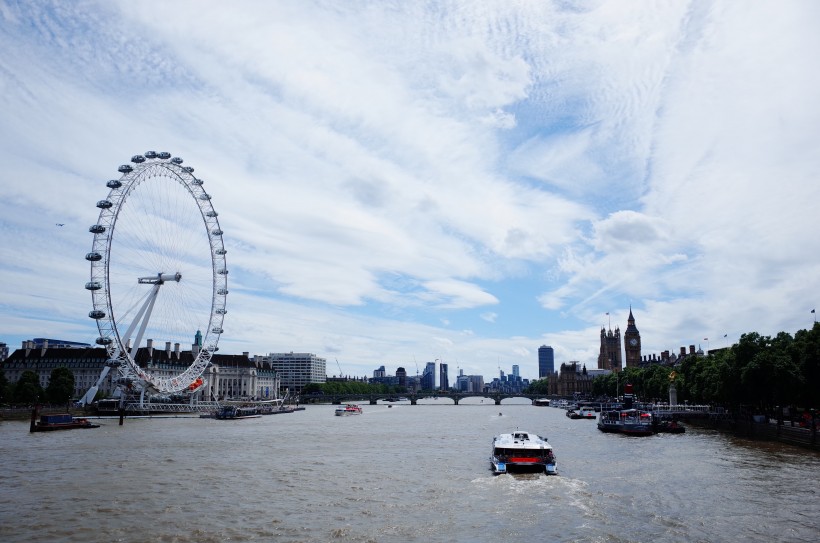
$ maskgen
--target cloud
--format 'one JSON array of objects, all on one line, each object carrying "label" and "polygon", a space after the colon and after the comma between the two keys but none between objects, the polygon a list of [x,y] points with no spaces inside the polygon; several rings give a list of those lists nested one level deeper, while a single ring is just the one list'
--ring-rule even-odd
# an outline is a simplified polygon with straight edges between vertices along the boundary
[{"label": "cloud", "polygon": [[820,288],[813,206],[820,198],[817,152],[820,78],[813,66],[820,39],[811,24],[820,8],[804,3],[736,5],[731,2],[569,5],[559,2],[385,6],[356,1],[333,7],[310,3],[161,4],[121,2],[3,4],[0,13],[0,103],[5,114],[0,119],[0,232],[6,241],[0,277],[7,286],[0,319],[9,345],[37,335],[94,340],[85,261],[105,184],[131,156],[154,148],[182,157],[204,181],[225,232],[230,291],[223,352],[309,351],[345,360],[346,371],[366,376],[381,364],[411,364],[412,358],[456,360],[471,373],[495,374],[499,360],[520,365],[524,376],[537,374],[534,348],[547,340],[556,350],[556,359],[594,364],[601,316],[608,312],[622,328],[631,303],[648,352],[659,352],[699,338],[756,330],[766,334],[810,325],[802,308]]}]

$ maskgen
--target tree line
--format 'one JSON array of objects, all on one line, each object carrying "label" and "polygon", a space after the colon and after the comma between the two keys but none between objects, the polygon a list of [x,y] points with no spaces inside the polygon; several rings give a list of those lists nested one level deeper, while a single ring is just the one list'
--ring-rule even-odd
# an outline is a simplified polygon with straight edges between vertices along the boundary
[{"label": "tree line", "polygon": [[[776,406],[797,406],[811,409],[820,406],[820,324],[815,323],[812,329],[799,331],[793,336],[785,331],[771,337],[754,332],[743,334],[737,343],[728,348],[712,350],[707,356],[687,356],[673,367],[657,364],[642,368],[626,368],[620,372],[594,377],[592,385],[592,394],[596,397],[616,397],[622,395],[626,383],[632,384],[636,397],[645,401],[668,401],[670,382],[674,382],[679,403],[722,405],[726,406],[749,405],[768,410]],[[532,383],[526,392],[547,394],[549,380],[543,379]]]},{"label": "tree line", "polygon": [[406,387],[393,386],[382,384],[370,384],[363,381],[338,381],[328,382],[320,384],[316,383],[309,384],[304,387],[302,391],[302,395],[317,394],[325,394],[329,395],[344,394],[403,394],[407,391]]},{"label": "tree line", "polygon": [[7,404],[30,405],[38,403],[65,404],[69,402],[74,394],[75,378],[73,372],[65,367],[59,367],[52,370],[48,384],[45,389],[41,386],[38,374],[30,370],[22,373],[20,379],[15,383],[10,383],[1,368],[0,370],[0,404]]}]

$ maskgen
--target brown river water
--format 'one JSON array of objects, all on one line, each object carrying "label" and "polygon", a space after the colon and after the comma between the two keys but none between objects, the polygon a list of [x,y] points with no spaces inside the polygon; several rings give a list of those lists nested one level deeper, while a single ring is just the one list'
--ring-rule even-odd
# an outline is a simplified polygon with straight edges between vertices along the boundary
[{"label": "brown river water", "polygon": [[[121,428],[115,419],[100,419],[101,428],[29,434],[27,421],[0,422],[0,542],[455,542],[812,542],[820,542],[820,453],[784,445],[738,439],[712,430],[688,427],[686,434],[634,437],[598,432],[594,421],[568,419],[560,409],[519,404],[494,405],[475,398],[454,405],[446,398],[411,407],[410,403],[365,405],[362,416],[334,417],[332,405],[310,405],[302,412],[235,421],[192,418],[129,418]],[[492,475],[488,459],[493,435],[521,429],[547,437],[557,453],[559,475]]]}]

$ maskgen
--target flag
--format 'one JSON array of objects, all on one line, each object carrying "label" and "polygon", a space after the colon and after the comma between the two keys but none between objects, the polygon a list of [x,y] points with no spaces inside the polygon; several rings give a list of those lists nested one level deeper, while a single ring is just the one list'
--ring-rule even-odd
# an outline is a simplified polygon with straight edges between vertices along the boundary
[{"label": "flag", "polygon": [[812,308],[811,313],[815,313],[815,309],[813,309]]},{"label": "flag", "polygon": [[[607,312],[606,315],[609,315],[609,312]],[[811,311],[814,312],[814,310]]]},{"label": "flag", "polygon": [[708,341],[708,338],[704,338],[704,341]]},{"label": "flag", "polygon": [[727,336],[727,334],[724,334],[724,338],[728,337]]}]

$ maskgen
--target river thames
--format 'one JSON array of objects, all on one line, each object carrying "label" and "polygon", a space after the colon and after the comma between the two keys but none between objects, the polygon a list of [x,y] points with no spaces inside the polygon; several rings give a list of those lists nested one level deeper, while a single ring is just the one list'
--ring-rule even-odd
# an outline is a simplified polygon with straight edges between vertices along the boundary
[{"label": "river thames", "polygon": [[[690,426],[683,435],[662,434],[640,438],[598,432],[594,421],[568,419],[562,410],[525,404],[495,404],[475,398],[454,405],[446,398],[411,407],[410,403],[365,405],[363,416],[335,417],[333,405],[310,405],[302,412],[236,421],[190,418],[127,419],[121,428],[115,419],[101,419],[99,429],[29,434],[27,421],[0,422],[0,541],[11,542],[401,542],[519,542],[542,541],[591,542],[815,542],[820,540],[820,454],[775,443],[749,441]],[[488,460],[493,436],[519,428],[548,437],[557,454],[559,477],[536,474],[492,476]]]}]

